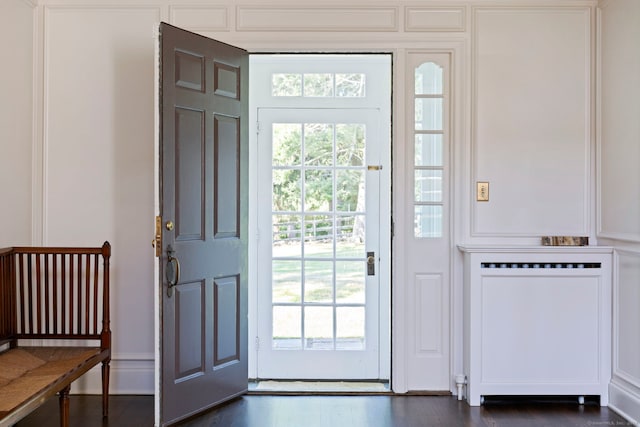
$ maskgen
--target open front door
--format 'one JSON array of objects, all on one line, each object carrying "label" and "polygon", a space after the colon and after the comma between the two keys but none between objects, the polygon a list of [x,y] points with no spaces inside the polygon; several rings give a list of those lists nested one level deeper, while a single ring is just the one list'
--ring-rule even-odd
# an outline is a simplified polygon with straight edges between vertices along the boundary
[{"label": "open front door", "polygon": [[244,393],[247,388],[247,282],[248,154],[247,137],[248,55],[246,51],[163,23],[160,27],[160,202],[160,226],[163,240],[156,239],[160,254],[161,301],[160,306],[160,425],[167,425]]}]

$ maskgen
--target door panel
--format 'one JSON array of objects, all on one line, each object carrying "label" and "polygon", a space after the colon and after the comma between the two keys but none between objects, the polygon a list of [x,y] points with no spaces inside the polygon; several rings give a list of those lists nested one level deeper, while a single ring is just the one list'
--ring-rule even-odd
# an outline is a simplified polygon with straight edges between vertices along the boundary
[{"label": "door panel", "polygon": [[239,278],[237,275],[232,277],[220,278],[214,281],[215,293],[215,299],[214,299],[216,318],[215,329],[215,353],[214,366],[217,367],[226,363],[239,360],[241,343],[240,331],[238,327],[240,321],[239,317],[241,312]]},{"label": "door panel", "polygon": [[[216,176],[215,207],[218,213],[214,219],[214,238],[233,237],[239,237],[239,227],[240,223],[239,212],[239,177],[240,171],[239,167],[240,145],[240,123],[238,118],[219,115],[214,115],[215,165]],[[219,141],[225,141],[225,144],[220,144]]]},{"label": "door panel", "polygon": [[[176,342],[175,351],[176,381],[181,381],[190,376],[203,372],[205,368],[204,353],[204,343],[202,339],[204,335],[204,325],[202,313],[202,307],[204,282],[194,282],[192,283],[182,283],[175,291],[176,320],[175,337]],[[195,352],[191,349],[201,349]]]},{"label": "door panel", "polygon": [[247,388],[247,163],[246,132],[248,56],[245,51],[162,23],[160,29],[161,48],[160,199],[163,233],[163,252],[160,276],[162,280],[161,329],[161,360],[160,415],[162,425],[173,423],[245,392]]},{"label": "door panel", "polygon": [[176,240],[204,240],[203,222],[204,216],[203,194],[205,183],[202,157],[205,150],[204,129],[204,111],[191,110],[179,107],[175,109],[176,130],[175,134],[176,202],[175,218],[176,234]]}]

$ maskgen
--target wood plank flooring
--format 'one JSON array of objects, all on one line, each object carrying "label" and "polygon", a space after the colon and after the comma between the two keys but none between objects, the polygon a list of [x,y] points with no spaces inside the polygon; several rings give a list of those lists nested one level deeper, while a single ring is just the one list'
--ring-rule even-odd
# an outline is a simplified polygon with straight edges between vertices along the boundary
[{"label": "wood plank flooring", "polygon": [[[589,401],[583,406],[565,398],[553,399],[510,399],[489,401],[482,407],[469,407],[465,402],[449,396],[289,396],[250,395],[232,401],[216,409],[180,424],[181,427],[405,427],[563,427],[632,426],[613,411]],[[153,396],[111,396],[109,419],[101,420],[100,396],[71,396],[70,427],[114,426],[123,427],[136,427],[153,426]],[[58,427],[57,398],[53,398],[19,423],[15,427]]]}]

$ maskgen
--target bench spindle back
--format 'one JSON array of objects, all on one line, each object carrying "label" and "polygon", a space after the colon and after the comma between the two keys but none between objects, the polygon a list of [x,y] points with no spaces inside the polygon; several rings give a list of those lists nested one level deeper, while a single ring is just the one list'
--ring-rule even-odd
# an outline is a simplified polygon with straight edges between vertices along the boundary
[{"label": "bench spindle back", "polygon": [[13,273],[12,265],[13,257],[13,250],[11,248],[0,250],[0,345],[7,343],[14,337],[16,329],[16,321],[15,288],[11,286]]},{"label": "bench spindle back", "polygon": [[17,247],[0,250],[0,308],[2,312],[0,316],[0,343],[20,339],[91,339],[100,340],[102,348],[110,348],[109,280],[110,245],[106,242],[101,248],[79,248]]}]

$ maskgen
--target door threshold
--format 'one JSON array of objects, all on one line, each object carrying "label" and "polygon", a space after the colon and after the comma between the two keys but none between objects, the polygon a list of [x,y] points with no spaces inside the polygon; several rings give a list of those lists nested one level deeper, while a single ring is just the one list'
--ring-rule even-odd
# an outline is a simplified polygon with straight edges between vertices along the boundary
[{"label": "door threshold", "polygon": [[358,381],[324,381],[302,380],[258,380],[249,382],[248,392],[251,394],[293,394],[297,395],[304,394],[325,394],[329,395],[356,394],[392,394],[388,382]]}]

